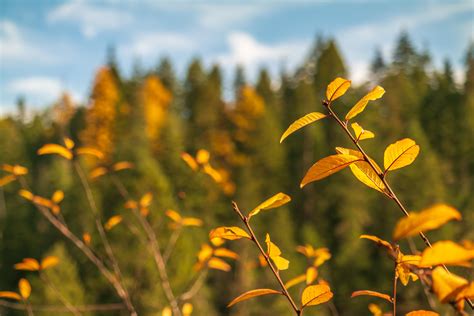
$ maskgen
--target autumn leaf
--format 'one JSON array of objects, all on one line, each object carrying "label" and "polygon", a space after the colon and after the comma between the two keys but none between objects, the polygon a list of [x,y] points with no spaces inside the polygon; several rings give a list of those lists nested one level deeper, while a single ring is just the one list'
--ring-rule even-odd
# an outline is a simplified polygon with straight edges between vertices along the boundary
[{"label": "autumn leaf", "polygon": [[73,155],[71,151],[65,147],[62,146],[57,144],[47,144],[38,149],[37,154],[40,155],[53,154],[57,154],[69,160],[73,159]]},{"label": "autumn leaf", "polygon": [[16,270],[33,271],[37,271],[41,268],[39,263],[36,259],[32,258],[24,258],[22,261],[22,262],[15,264],[14,267]]},{"label": "autumn leaf", "polygon": [[209,151],[208,151],[204,149],[201,149],[197,151],[196,156],[196,160],[198,164],[204,165],[208,163],[210,159],[210,155]]},{"label": "autumn leaf", "polygon": [[184,226],[191,226],[198,227],[203,225],[203,221],[200,219],[192,217],[186,217],[182,219],[181,224]]},{"label": "autumn leaf", "polygon": [[1,169],[16,176],[20,176],[28,174],[28,169],[20,165],[16,164],[15,165],[3,164]]},{"label": "autumn leaf", "polygon": [[173,210],[170,209],[166,211],[165,214],[167,216],[175,222],[178,223],[180,223],[182,219],[181,215],[177,212]]},{"label": "autumn leaf", "polygon": [[235,240],[243,238],[251,239],[250,235],[242,229],[238,227],[219,227],[217,228],[212,230],[209,235],[209,239],[220,238],[226,239],[229,240]]},{"label": "autumn leaf", "polygon": [[5,298],[12,299],[20,301],[22,299],[20,295],[18,293],[9,291],[0,291],[0,298]]},{"label": "autumn leaf", "polygon": [[310,285],[304,289],[301,298],[302,308],[305,308],[307,306],[311,306],[318,305],[324,303],[328,301],[333,297],[333,293],[331,291],[329,286],[324,284],[319,284],[315,285]]},{"label": "autumn leaf", "polygon": [[195,159],[189,154],[185,152],[181,153],[181,155],[182,160],[194,171],[197,171],[199,167]]},{"label": "autumn leaf", "polygon": [[324,114],[319,112],[312,112],[298,119],[290,125],[286,131],[283,134],[280,139],[280,143],[282,143],[284,139],[285,139],[296,131],[307,125],[324,118],[328,116]]},{"label": "autumn leaf", "polygon": [[161,316],[172,316],[172,312],[170,307],[166,306],[168,307],[163,308],[162,313],[161,311]]},{"label": "autumn leaf", "polygon": [[236,304],[245,300],[247,300],[254,297],[266,295],[277,294],[282,295],[282,292],[271,289],[254,289],[256,290],[251,290],[244,293],[240,295],[230,302],[226,307],[230,307]]},{"label": "autumn leaf", "polygon": [[307,184],[311,182],[319,180],[339,171],[348,166],[363,159],[352,155],[342,154],[336,154],[338,155],[333,155],[323,158],[315,163],[307,172],[302,181],[300,185],[301,188]]},{"label": "autumn leaf", "polygon": [[431,311],[421,310],[416,310],[418,311],[413,311],[406,314],[405,316],[439,316],[439,314],[435,312]]},{"label": "autumn leaf", "polygon": [[392,245],[387,241],[381,239],[376,236],[370,235],[362,235],[358,238],[365,239],[367,239],[372,241],[376,243],[380,246],[382,246],[392,251],[393,249]]},{"label": "autumn leaf", "polygon": [[318,269],[317,271],[316,267],[309,267],[306,271],[306,283],[307,285],[311,284],[317,279],[318,275]]},{"label": "autumn leaf", "polygon": [[351,84],[351,81],[340,77],[339,77],[335,79],[327,86],[326,94],[326,98],[328,102],[331,102],[345,94],[345,93],[349,88]]},{"label": "autumn leaf", "polygon": [[122,221],[122,216],[120,215],[115,215],[108,219],[104,226],[106,230],[110,230],[117,225]]},{"label": "autumn leaf", "polygon": [[436,204],[418,213],[412,211],[409,217],[405,217],[399,220],[396,225],[393,234],[393,238],[395,241],[404,238],[416,235],[420,233],[435,229],[443,225],[451,220],[461,220],[461,215],[457,210],[450,206],[445,204]]},{"label": "autumn leaf", "polygon": [[275,208],[283,205],[286,204],[291,201],[291,197],[285,194],[280,192],[263,202],[251,211],[248,216],[249,219],[253,216],[258,214],[261,210],[266,210]]},{"label": "autumn leaf", "polygon": [[407,264],[404,264],[400,263],[402,264],[397,264],[395,271],[397,278],[401,280],[399,281],[405,286],[409,283],[410,279],[414,282],[414,281],[418,280],[418,276],[414,273],[412,272],[410,268]]},{"label": "autumn leaf", "polygon": [[265,241],[267,245],[267,254],[272,260],[275,264],[277,266],[278,270],[284,270],[288,269],[289,265],[289,261],[281,256],[281,251],[278,246],[276,246],[272,241],[271,243],[270,235],[268,234],[266,235],[266,239]]},{"label": "autumn leaf", "polygon": [[115,171],[119,171],[127,169],[132,169],[134,166],[134,164],[130,162],[126,161],[121,161],[116,163],[112,166],[112,170]]},{"label": "autumn leaf", "polygon": [[91,238],[92,239],[90,234],[88,233],[84,233],[83,236],[83,240],[86,245],[89,246],[91,242]]},{"label": "autumn leaf", "polygon": [[151,204],[152,199],[153,201],[153,197],[152,193],[148,192],[142,196],[139,202],[140,206],[143,207],[149,207]]},{"label": "autumn leaf", "polygon": [[437,242],[430,247],[426,248],[423,252],[419,264],[420,267],[427,267],[439,265],[449,265],[470,266],[469,262],[474,258],[474,249],[467,249],[456,243],[448,240],[446,241],[441,241]]},{"label": "autumn leaf", "polygon": [[351,298],[357,297],[360,296],[368,296],[377,297],[385,300],[391,303],[392,303],[392,299],[389,295],[374,291],[368,290],[360,290],[352,293]]},{"label": "autumn leaf", "polygon": [[236,253],[228,249],[224,248],[216,248],[215,250],[214,248],[213,254],[218,257],[223,257],[230,258],[236,260],[239,258],[239,255]]},{"label": "autumn leaf", "polygon": [[231,270],[231,266],[227,263],[221,259],[215,257],[211,257],[213,258],[210,258],[207,264],[209,268],[223,271],[227,272]]},{"label": "autumn leaf", "polygon": [[307,278],[306,274],[301,274],[289,280],[284,284],[286,289],[288,289],[300,283],[305,282]]},{"label": "autumn leaf", "polygon": [[56,204],[61,202],[64,198],[64,192],[60,190],[58,190],[54,192],[51,199],[55,204],[56,202]]},{"label": "autumn leaf", "polygon": [[16,176],[12,174],[8,175],[7,175],[1,178],[0,179],[0,187],[2,187],[8,184],[16,179]]},{"label": "autumn leaf", "polygon": [[183,316],[190,316],[192,314],[193,310],[193,305],[190,303],[185,303],[182,308],[182,312]]},{"label": "autumn leaf", "polygon": [[432,277],[433,283],[432,287],[433,291],[442,303],[446,303],[452,301],[456,301],[462,297],[460,297],[464,289],[468,287],[469,285],[468,281],[465,279],[452,273],[448,272],[442,267],[436,267],[432,272]]},{"label": "autumn leaf", "polygon": [[381,86],[376,86],[367,94],[355,104],[347,114],[346,113],[345,120],[347,121],[353,118],[362,112],[363,112],[369,101],[373,101],[379,99],[384,95],[385,91]]},{"label": "autumn leaf", "polygon": [[420,151],[420,147],[412,139],[406,138],[396,142],[392,144],[387,147],[384,153],[384,164],[385,172],[398,169],[406,166],[411,164],[416,158]]},{"label": "autumn leaf", "polygon": [[67,138],[64,138],[64,143],[66,146],[66,148],[72,150],[70,149],[74,148],[75,144],[73,140],[69,138],[65,137]]},{"label": "autumn leaf", "polygon": [[364,129],[357,123],[352,123],[351,126],[354,132],[357,141],[367,139],[374,138],[375,136],[376,135],[372,132]]},{"label": "autumn leaf", "polygon": [[20,294],[23,299],[28,299],[31,293],[31,286],[27,279],[21,278],[18,285]]},{"label": "autumn leaf", "polygon": [[103,167],[96,167],[98,168],[94,168],[89,174],[89,177],[92,179],[96,179],[106,174],[107,174],[108,171],[107,168]]},{"label": "autumn leaf", "polygon": [[44,258],[43,258],[41,262],[41,270],[43,270],[56,266],[59,262],[59,258],[55,256],[48,256]]},{"label": "autumn leaf", "polygon": [[104,154],[99,150],[94,148],[86,147],[81,147],[76,150],[76,154],[79,155],[88,155],[93,156],[101,160],[104,159]]},{"label": "autumn leaf", "polygon": [[200,251],[199,251],[197,256],[200,263],[202,263],[206,261],[211,257],[212,257],[213,251],[212,247],[206,244],[203,244],[201,247]]}]

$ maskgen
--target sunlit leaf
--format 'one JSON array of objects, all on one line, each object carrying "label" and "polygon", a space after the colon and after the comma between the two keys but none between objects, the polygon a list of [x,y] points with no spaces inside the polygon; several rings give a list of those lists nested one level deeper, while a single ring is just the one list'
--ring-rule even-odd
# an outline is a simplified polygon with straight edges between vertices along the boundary
[{"label": "sunlit leaf", "polygon": [[227,272],[231,270],[231,266],[227,263],[221,259],[215,257],[211,257],[213,258],[210,258],[207,264],[210,269],[214,269],[223,271]]},{"label": "sunlit leaf", "polygon": [[358,238],[365,239],[367,239],[372,241],[376,243],[380,246],[382,246],[388,249],[389,250],[393,250],[393,248],[391,244],[387,241],[381,239],[376,236],[370,235],[362,235]]},{"label": "sunlit leaf", "polygon": [[210,176],[216,183],[220,183],[222,181],[222,177],[220,173],[209,164],[205,164],[203,167],[203,172]]},{"label": "sunlit leaf", "polygon": [[20,301],[22,299],[20,295],[18,293],[9,291],[0,291],[0,298],[3,298],[12,299]]},{"label": "sunlit leaf", "polygon": [[432,277],[433,283],[432,287],[433,291],[442,303],[446,303],[457,299],[458,297],[469,285],[468,281],[465,279],[452,273],[448,272],[442,267],[436,267],[432,272]]},{"label": "sunlit leaf", "polygon": [[19,190],[18,194],[24,198],[31,201],[33,200],[34,196],[31,192],[23,189],[21,190]]},{"label": "sunlit leaf", "polygon": [[319,248],[315,250],[313,255],[315,259],[313,264],[315,267],[319,267],[320,266],[325,262],[331,258],[331,253],[330,253],[328,248]]},{"label": "sunlit leaf", "polygon": [[118,162],[113,165],[112,168],[113,171],[119,171],[127,169],[132,169],[134,166],[134,164],[130,162],[126,161],[120,161],[122,162]]},{"label": "sunlit leaf", "polygon": [[281,255],[281,251],[278,246],[276,246],[272,241],[271,243],[270,235],[268,234],[266,235],[266,239],[265,241],[267,245],[267,254],[278,268],[278,270],[284,270],[288,269],[289,265],[289,261],[286,259],[280,256]]},{"label": "sunlit leaf", "polygon": [[107,168],[103,167],[96,167],[98,168],[94,168],[89,174],[89,177],[92,179],[96,179],[106,174],[107,174],[108,171]]},{"label": "sunlit leaf", "polygon": [[230,302],[227,306],[228,307],[235,305],[235,304],[254,297],[266,295],[277,294],[283,294],[279,291],[278,291],[271,289],[256,289],[254,290],[248,291],[240,295]]},{"label": "sunlit leaf", "polygon": [[72,150],[70,149],[74,148],[75,144],[73,140],[69,138],[65,137],[67,138],[64,138],[64,143],[66,146],[66,148]]},{"label": "sunlit leaf", "polygon": [[306,283],[307,285],[311,284],[317,279],[318,275],[318,269],[317,271],[316,267],[309,267],[306,271]]},{"label": "sunlit leaf", "polygon": [[73,155],[71,151],[65,147],[55,144],[47,144],[38,149],[37,154],[40,155],[53,154],[57,154],[69,160],[73,159]]},{"label": "sunlit leaf", "polygon": [[89,246],[91,242],[91,238],[92,239],[90,234],[88,233],[84,233],[83,236],[83,240],[86,245]]},{"label": "sunlit leaf", "polygon": [[352,123],[351,126],[354,132],[355,136],[355,137],[357,140],[361,140],[373,138],[375,137],[375,134],[372,132],[368,130],[363,129],[358,123]]},{"label": "sunlit leaf", "polygon": [[76,154],[79,155],[88,155],[93,156],[101,160],[104,158],[104,154],[99,150],[94,148],[86,147],[81,147],[76,150]]},{"label": "sunlit leaf", "polygon": [[141,207],[149,207],[151,204],[151,200],[152,202],[153,197],[152,193],[148,192],[142,196],[139,203]]},{"label": "sunlit leaf", "polygon": [[406,314],[405,316],[439,316],[439,314],[435,312],[431,311],[421,310],[416,310],[418,311],[413,311]]},{"label": "sunlit leaf", "polygon": [[182,312],[183,316],[190,316],[192,314],[193,310],[193,305],[190,303],[185,303],[182,308]]},{"label": "sunlit leaf", "polygon": [[474,258],[474,249],[467,249],[456,243],[448,240],[446,241],[440,241],[433,244],[431,248],[427,247],[423,252],[421,256],[421,260],[419,263],[419,267],[427,267],[439,265],[455,265],[466,266],[466,264]]},{"label": "sunlit leaf", "polygon": [[171,308],[167,306],[167,307],[164,308],[161,313],[161,316],[172,316],[172,312]]},{"label": "sunlit leaf", "polygon": [[378,86],[376,86],[367,94],[355,104],[347,114],[346,113],[345,120],[347,121],[353,118],[359,114],[359,113],[363,112],[369,101],[371,101],[376,100],[380,98],[384,95],[385,91],[382,87]]},{"label": "sunlit leaf", "polygon": [[20,165],[16,164],[15,165],[3,164],[1,168],[3,170],[16,176],[20,176],[25,175],[28,173],[28,169]]},{"label": "sunlit leaf", "polygon": [[420,147],[416,144],[414,140],[407,138],[395,142],[387,147],[384,153],[384,167],[386,171],[395,170],[406,166],[411,164],[416,158],[420,151]]},{"label": "sunlit leaf", "polygon": [[7,175],[1,178],[0,179],[0,187],[2,187],[8,184],[16,179],[16,176],[11,174],[9,175]]},{"label": "sunlit leaf", "polygon": [[21,278],[23,279],[20,279],[18,286],[21,297],[26,300],[27,299],[28,299],[31,293],[31,286],[27,279]]},{"label": "sunlit leaf", "polygon": [[307,184],[311,182],[319,180],[339,171],[348,166],[363,159],[355,156],[343,154],[336,154],[338,155],[333,155],[323,158],[315,163],[307,172],[302,181],[300,185],[301,188]]},{"label": "sunlit leaf", "polygon": [[122,216],[120,215],[115,215],[108,219],[104,226],[106,230],[110,230],[117,225],[122,221]]},{"label": "sunlit leaf", "polygon": [[197,151],[196,156],[196,160],[198,164],[204,165],[208,163],[210,159],[210,155],[209,151],[208,151],[204,149],[201,149]]},{"label": "sunlit leaf", "polygon": [[382,316],[383,314],[382,309],[376,304],[370,303],[368,306],[369,311],[371,312],[373,316]]},{"label": "sunlit leaf", "polygon": [[46,256],[41,262],[41,268],[42,270],[50,268],[56,266],[59,262],[59,258],[55,256]]},{"label": "sunlit leaf", "polygon": [[282,143],[284,139],[295,132],[303,127],[321,119],[326,117],[328,115],[318,112],[312,112],[298,119],[290,125],[286,131],[283,134],[280,139],[280,143]]},{"label": "sunlit leaf", "polygon": [[417,213],[415,212],[411,212],[409,217],[400,218],[396,225],[393,234],[393,239],[396,240],[416,235],[423,231],[427,231],[435,229],[443,225],[451,220],[461,220],[461,215],[457,210],[450,206],[445,204],[436,204]]},{"label": "sunlit leaf", "polygon": [[185,226],[191,226],[198,227],[203,225],[203,221],[200,219],[192,217],[186,217],[182,219],[182,225]]},{"label": "sunlit leaf", "polygon": [[182,219],[181,215],[177,212],[173,210],[170,209],[166,211],[165,214],[167,216],[175,222],[178,223],[180,223]]},{"label": "sunlit leaf", "polygon": [[234,240],[244,238],[251,239],[250,235],[242,229],[238,227],[219,227],[212,230],[209,235],[209,239],[220,238],[226,239],[229,240]]},{"label": "sunlit leaf", "polygon": [[206,244],[203,244],[197,256],[198,257],[198,261],[202,263],[203,262],[207,261],[212,255],[213,253],[213,248]]},{"label": "sunlit leaf", "polygon": [[24,258],[22,261],[22,262],[15,264],[14,267],[16,270],[35,271],[41,270],[40,269],[40,265],[38,261],[36,259],[32,258]]},{"label": "sunlit leaf", "polygon": [[236,253],[228,249],[224,248],[218,248],[213,251],[214,255],[218,257],[225,257],[237,260],[239,257],[240,256]]},{"label": "sunlit leaf", "polygon": [[224,244],[225,242],[225,240],[221,238],[216,237],[210,240],[210,242],[211,242],[213,246],[218,247]]},{"label": "sunlit leaf", "polygon": [[55,204],[56,202],[56,204],[61,202],[64,198],[64,192],[60,190],[58,190],[54,192],[51,199]]},{"label": "sunlit leaf", "polygon": [[348,80],[340,77],[338,77],[330,83],[327,87],[326,94],[326,98],[328,102],[331,102],[343,95],[345,94],[345,93],[349,88],[352,82]]},{"label": "sunlit leaf", "polygon": [[181,155],[182,160],[194,171],[197,171],[199,167],[195,159],[189,154],[185,152],[181,153]]},{"label": "sunlit leaf", "polygon": [[307,278],[305,273],[301,275],[297,276],[291,279],[285,283],[285,288],[288,289],[300,283],[305,282]]},{"label": "sunlit leaf", "polygon": [[305,288],[302,294],[301,299],[302,307],[318,305],[324,303],[328,301],[333,297],[333,293],[331,291],[329,286],[324,284],[320,284],[316,285],[311,285]]},{"label": "sunlit leaf", "polygon": [[290,196],[280,192],[263,202],[251,211],[248,216],[249,218],[253,216],[258,214],[261,210],[266,210],[275,208],[283,205],[286,204],[291,201],[291,200]]},{"label": "sunlit leaf", "polygon": [[409,283],[410,279],[414,282],[414,281],[418,280],[418,276],[410,270],[410,267],[406,264],[397,264],[395,272],[397,277],[404,286],[405,286]]},{"label": "sunlit leaf", "polygon": [[360,296],[368,296],[377,297],[385,300],[391,303],[392,303],[392,299],[389,295],[374,291],[368,290],[360,290],[352,293],[351,298],[357,297]]}]

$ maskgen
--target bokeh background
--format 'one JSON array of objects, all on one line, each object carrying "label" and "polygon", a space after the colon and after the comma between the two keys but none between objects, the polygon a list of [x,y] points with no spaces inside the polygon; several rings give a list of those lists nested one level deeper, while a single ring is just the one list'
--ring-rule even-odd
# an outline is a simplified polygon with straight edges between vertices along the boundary
[{"label": "bokeh background", "polygon": [[[433,239],[474,239],[474,140],[474,1],[388,1],[384,0],[284,1],[18,1],[2,0],[0,6],[0,163],[19,164],[29,167],[28,183],[36,194],[49,197],[57,188],[66,192],[61,211],[76,234],[94,230],[86,200],[73,169],[66,161],[53,157],[37,157],[36,150],[47,142],[59,143],[66,135],[81,145],[94,146],[105,153],[107,162],[129,160],[137,167],[119,176],[136,199],[149,190],[154,196],[151,218],[164,243],[172,232],[163,214],[169,207],[204,220],[204,227],[184,231],[168,266],[176,292],[187,286],[200,245],[206,242],[208,231],[215,226],[239,224],[229,204],[234,199],[247,211],[280,190],[294,198],[289,205],[255,219],[256,230],[262,238],[267,231],[291,261],[290,270],[282,274],[286,279],[304,272],[305,258],[295,252],[295,246],[306,243],[330,249],[333,258],[320,269],[320,277],[330,282],[335,293],[334,306],[340,315],[366,315],[368,299],[349,299],[351,291],[370,288],[390,293],[392,262],[368,242],[360,241],[359,235],[368,232],[389,240],[393,226],[402,213],[380,194],[360,184],[348,171],[299,189],[300,180],[314,161],[333,152],[335,146],[351,146],[340,130],[328,121],[309,127],[279,144],[280,135],[291,122],[310,111],[323,111],[320,103],[327,84],[338,75],[353,79],[353,87],[335,108],[343,114],[372,86],[379,83],[388,92],[360,116],[359,123],[376,134],[376,139],[366,141],[366,148],[379,162],[387,145],[407,136],[415,139],[422,151],[413,165],[393,173],[389,179],[410,210],[420,210],[436,202],[450,203],[463,213],[463,220],[428,235]],[[92,266],[26,202],[16,194],[20,187],[16,182],[0,189],[0,290],[14,289],[23,272],[13,271],[13,265],[25,257],[60,256],[61,263],[50,276],[74,304],[115,303],[118,298]],[[242,256],[230,272],[212,272],[200,293],[193,300],[196,315],[285,315],[288,303],[281,299],[263,298],[227,310],[224,305],[237,295],[251,288],[274,285],[271,274],[256,266],[256,250],[240,242],[228,245]],[[123,224],[109,234],[127,276],[127,282],[142,315],[158,315],[165,304],[153,263],[145,248]],[[218,184],[205,174],[196,174],[179,158],[183,150],[192,154],[203,147],[211,152],[211,161],[227,178],[226,185]],[[109,181],[100,179],[91,182],[104,217],[124,211],[123,201]],[[429,307],[419,283],[400,290],[399,312]],[[57,300],[31,273],[33,304],[58,304]],[[331,315],[335,310],[318,306],[307,315]],[[16,315],[13,311],[0,309],[0,315]],[[85,161],[88,170],[95,166]]]}]

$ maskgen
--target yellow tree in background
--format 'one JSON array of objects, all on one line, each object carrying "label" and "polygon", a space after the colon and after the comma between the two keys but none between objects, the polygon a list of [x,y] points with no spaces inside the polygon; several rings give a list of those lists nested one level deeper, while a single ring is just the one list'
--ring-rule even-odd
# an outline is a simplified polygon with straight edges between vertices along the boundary
[{"label": "yellow tree in background", "polygon": [[91,95],[90,106],[86,115],[86,128],[81,134],[81,139],[85,146],[97,148],[104,154],[106,159],[109,158],[113,150],[113,138],[117,104],[119,100],[119,93],[116,81],[110,69],[104,66],[97,72]]},{"label": "yellow tree in background", "polygon": [[151,75],[146,78],[143,84],[141,92],[141,96],[144,108],[147,135],[154,149],[156,149],[157,143],[160,133],[160,131],[164,124],[166,119],[167,111],[172,100],[172,93],[165,87],[157,76]]}]

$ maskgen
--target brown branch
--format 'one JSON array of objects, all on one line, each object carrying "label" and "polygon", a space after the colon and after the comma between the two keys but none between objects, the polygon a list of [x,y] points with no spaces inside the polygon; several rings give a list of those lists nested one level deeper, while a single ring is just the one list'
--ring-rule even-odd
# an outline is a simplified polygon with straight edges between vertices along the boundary
[{"label": "brown branch", "polygon": [[180,224],[173,232],[169,240],[164,253],[163,255],[163,259],[166,265],[173,251],[177,241],[179,238],[182,230],[182,226]]},{"label": "brown branch", "polygon": [[[126,309],[125,305],[121,303],[116,303],[114,304],[106,304],[90,305],[74,306],[74,308],[81,312],[106,311],[114,311]],[[68,308],[60,305],[31,305],[31,310],[39,312],[66,312],[70,311]],[[9,302],[5,300],[0,300],[0,306],[11,309],[18,310],[25,310],[28,308],[23,305],[25,304],[19,303]]]},{"label": "brown branch", "polygon": [[189,300],[197,294],[204,284],[207,276],[208,271],[207,269],[203,269],[198,276],[194,281],[187,291],[183,293],[179,296],[179,300],[181,301],[185,301]]},{"label": "brown branch", "polygon": [[239,216],[245,225],[251,237],[251,240],[255,243],[259,250],[262,255],[263,256],[278,282],[283,292],[282,293],[287,299],[295,312],[298,316],[302,315],[302,311],[297,306],[286,288],[280,276],[278,270],[274,266],[270,258],[266,252],[265,252],[253,231],[252,227],[251,227],[249,222],[249,218],[243,215],[238,206],[236,202],[232,201],[232,206],[234,210]]},{"label": "brown branch", "polygon": [[64,297],[64,296],[54,284],[47,276],[46,274],[40,271],[39,274],[40,278],[55,294],[67,309],[68,311],[77,316],[83,315]]},{"label": "brown branch", "polygon": [[[406,208],[399,199],[389,184],[386,178],[384,173],[380,173],[377,168],[358,142],[353,136],[347,127],[347,122],[342,122],[337,115],[331,108],[331,103],[327,101],[323,101],[322,104],[327,108],[329,112],[329,116],[335,119],[336,121],[341,127],[349,137],[354,144],[358,149],[363,156],[364,160],[368,163],[373,170],[379,177],[386,187],[392,199],[396,204],[405,216],[409,217],[410,215]],[[426,235],[422,232],[420,232],[419,235],[427,247],[432,247],[431,243]],[[465,298],[465,300],[471,308],[474,309],[474,304],[469,298]],[[442,265],[447,272],[449,272],[448,268],[444,265]]]}]

